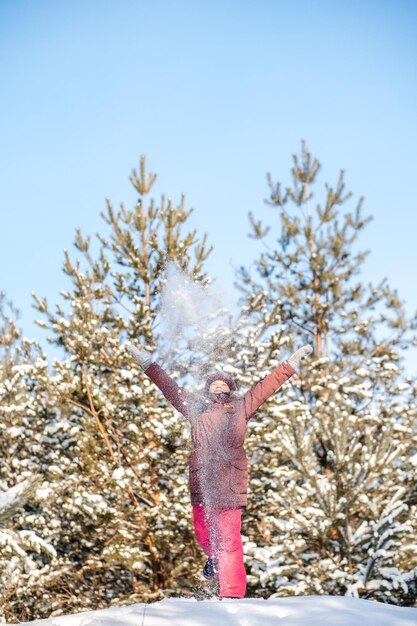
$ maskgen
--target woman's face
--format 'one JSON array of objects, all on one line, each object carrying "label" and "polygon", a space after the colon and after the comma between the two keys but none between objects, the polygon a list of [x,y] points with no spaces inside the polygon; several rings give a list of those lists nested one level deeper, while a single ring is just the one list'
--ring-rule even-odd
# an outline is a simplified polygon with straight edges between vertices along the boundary
[{"label": "woman's face", "polygon": [[209,392],[212,393],[227,393],[231,392],[229,387],[224,381],[220,380],[216,380],[211,383],[211,384],[209,388]]}]

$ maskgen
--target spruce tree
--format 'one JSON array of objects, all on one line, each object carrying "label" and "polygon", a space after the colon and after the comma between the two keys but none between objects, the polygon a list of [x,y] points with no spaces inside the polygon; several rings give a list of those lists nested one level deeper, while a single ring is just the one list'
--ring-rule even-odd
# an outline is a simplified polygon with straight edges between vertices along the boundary
[{"label": "spruce tree", "polygon": [[[131,181],[138,197],[133,209],[115,208],[108,199],[103,213],[104,227],[95,240],[77,230],[75,242],[77,258],[65,251],[64,268],[70,287],[62,292],[63,301],[52,308],[45,298],[35,296],[36,309],[43,315],[39,322],[49,333],[49,340],[61,348],[63,356],[55,359],[50,373],[37,381],[37,392],[45,407],[43,414],[38,410],[35,429],[44,444],[34,457],[44,466],[49,498],[43,502],[43,512],[52,533],[57,556],[54,569],[46,571],[25,599],[32,618],[136,601],[154,600],[168,595],[191,592],[199,562],[197,546],[193,539],[187,480],[188,441],[186,424],[144,375],[123,345],[126,340],[135,340],[153,349],[164,344],[159,335],[157,312],[165,265],[172,260],[197,281],[205,282],[204,263],[211,249],[205,236],[201,237],[187,225],[192,210],[186,208],[184,196],[178,204],[162,195],[160,202],[149,198],[156,176],[148,173],[142,157],[139,172],[132,171]],[[10,599],[11,610],[20,616],[24,609],[21,595]],[[180,378],[184,371],[179,367],[169,373]],[[29,592],[29,583],[22,582],[22,590]]]},{"label": "spruce tree", "polygon": [[[247,377],[254,379],[305,342],[314,344],[315,353],[279,394],[268,402],[253,428],[249,444],[253,459],[249,515],[246,519],[246,552],[253,592],[276,595],[321,593],[354,595],[402,604],[413,604],[416,599],[417,550],[413,539],[416,529],[416,380],[404,371],[403,352],[416,342],[417,317],[408,318],[398,293],[383,279],[378,285],[366,284],[360,273],[367,254],[359,249],[357,241],[371,218],[364,216],[362,198],[352,208],[353,198],[345,187],[345,176],[342,170],[335,187],[326,184],[321,201],[316,196],[321,165],[302,144],[301,154],[294,156],[290,185],[285,188],[268,174],[270,193],[268,204],[274,212],[275,231],[250,215],[252,237],[265,246],[254,267],[240,269],[237,283],[243,294],[242,306],[257,341],[244,344],[241,365]],[[254,346],[248,356],[248,344]]]},{"label": "spruce tree", "polygon": [[0,613],[8,620],[16,617],[10,609],[10,598],[20,594],[22,578],[32,582],[54,561],[56,553],[49,540],[48,534],[39,504],[42,495],[43,479],[39,466],[33,462],[32,450],[37,444],[33,437],[32,423],[36,412],[36,400],[31,372],[34,367],[34,363],[39,357],[39,349],[36,343],[23,338],[17,322],[18,312],[3,292],[0,296],[0,509]]}]

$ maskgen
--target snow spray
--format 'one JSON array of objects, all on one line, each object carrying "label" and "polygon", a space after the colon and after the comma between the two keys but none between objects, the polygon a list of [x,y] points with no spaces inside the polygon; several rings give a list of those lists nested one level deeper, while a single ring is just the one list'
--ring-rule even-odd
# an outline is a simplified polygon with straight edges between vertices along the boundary
[{"label": "snow spray", "polygon": [[161,292],[159,310],[161,325],[160,331],[161,341],[159,347],[164,364],[168,367],[187,375],[193,378],[193,385],[197,388],[201,388],[210,372],[215,371],[228,356],[228,347],[232,338],[231,314],[224,306],[223,295],[211,286],[195,282],[171,261],[166,268],[164,276],[164,286]]},{"label": "snow spray", "polygon": [[[179,370],[192,376],[194,389],[201,391],[196,394],[201,401],[196,403],[196,416],[204,410],[204,401],[208,407],[208,401],[204,398],[202,389],[209,373],[223,368],[230,354],[229,348],[233,337],[232,315],[224,306],[222,295],[210,286],[195,282],[190,278],[174,263],[169,263],[166,269],[164,279],[165,283],[161,293],[159,312],[161,323],[160,335],[163,339],[164,346],[160,350],[165,352],[164,364],[170,372]],[[225,444],[223,432],[215,433],[214,428],[210,435],[210,460],[203,464],[199,472],[200,486],[207,511],[216,504],[210,491],[210,486],[216,478],[216,462],[221,456]],[[209,528],[212,554],[216,554],[219,538],[216,520],[208,511],[206,521]]]}]

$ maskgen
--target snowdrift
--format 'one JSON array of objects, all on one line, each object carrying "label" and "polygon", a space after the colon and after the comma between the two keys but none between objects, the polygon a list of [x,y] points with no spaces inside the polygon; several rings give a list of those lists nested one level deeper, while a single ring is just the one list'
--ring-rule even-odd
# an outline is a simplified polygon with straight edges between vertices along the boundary
[{"label": "snowdrift", "polygon": [[151,604],[136,604],[125,607],[119,607],[33,621],[27,624],[43,626],[250,626],[411,626],[417,626],[417,608],[401,608],[371,601],[353,598],[328,596],[304,596],[298,597],[266,600],[258,599],[197,601],[193,599],[168,599]]}]

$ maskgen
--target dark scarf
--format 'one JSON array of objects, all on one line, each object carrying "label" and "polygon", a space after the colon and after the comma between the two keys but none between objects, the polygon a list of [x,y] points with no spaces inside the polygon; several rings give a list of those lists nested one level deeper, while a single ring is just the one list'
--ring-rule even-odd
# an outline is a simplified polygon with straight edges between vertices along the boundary
[{"label": "dark scarf", "polygon": [[230,402],[232,398],[232,394],[229,392],[213,393],[209,392],[206,396],[210,399],[209,400],[215,403],[220,403],[222,404]]}]

